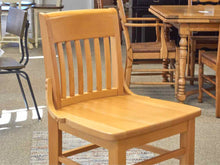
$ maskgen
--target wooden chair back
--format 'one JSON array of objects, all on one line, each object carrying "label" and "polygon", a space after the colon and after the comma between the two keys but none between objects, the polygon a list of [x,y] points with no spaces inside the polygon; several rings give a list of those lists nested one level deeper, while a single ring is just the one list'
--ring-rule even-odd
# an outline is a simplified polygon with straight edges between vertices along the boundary
[{"label": "wooden chair back", "polygon": [[[52,80],[53,97],[56,108],[58,108],[75,103],[93,98],[98,98],[123,94],[123,74],[121,54],[119,26],[118,23],[118,18],[115,9],[102,9],[98,10],[94,9],[93,10],[69,11],[50,13],[44,13],[40,14],[40,23],[43,46],[43,50],[45,57],[45,63],[46,77]],[[104,49],[100,50],[100,44],[103,40]],[[94,59],[95,64],[91,63]],[[102,76],[104,71],[105,77]],[[94,48],[94,52],[90,50]],[[82,33],[83,30],[86,33]],[[58,60],[56,57],[58,54]],[[78,66],[75,69],[74,66]],[[79,80],[76,83],[75,80]]]},{"label": "wooden chair back", "polygon": [[6,27],[6,32],[19,36],[21,38],[23,38],[26,25],[27,21],[27,11],[22,10],[15,8],[12,7],[9,9],[9,13],[7,18]]},{"label": "wooden chair back", "polygon": [[214,5],[219,4],[219,0],[188,0],[188,5],[192,5],[195,4],[198,5],[196,4],[207,5],[207,4]]}]

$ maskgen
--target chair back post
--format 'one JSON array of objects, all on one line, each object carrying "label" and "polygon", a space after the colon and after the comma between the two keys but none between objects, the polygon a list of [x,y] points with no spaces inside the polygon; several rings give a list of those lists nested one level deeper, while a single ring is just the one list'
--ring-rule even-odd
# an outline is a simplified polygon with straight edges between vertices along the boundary
[{"label": "chair back post", "polygon": [[[107,96],[120,95],[124,94],[123,81],[123,73],[120,42],[120,36],[117,12],[115,9],[102,9],[98,10],[94,9],[93,10],[73,11],[68,11],[53,13],[40,13],[40,23],[44,57],[45,61],[46,78],[52,80],[52,91],[55,107],[58,109],[64,106],[87,99],[96,98]],[[100,46],[100,39],[103,39],[104,51],[101,51]],[[94,56],[95,62],[95,70],[92,66],[92,56]],[[81,57],[85,51],[85,60]],[[77,64],[75,67],[73,62],[74,58]],[[95,76],[96,81],[93,81],[93,73]],[[73,52],[72,50],[72,43],[75,47]],[[102,56],[105,60],[105,63],[102,63]],[[106,77],[102,77],[103,72],[105,72]],[[94,52],[90,50],[93,45],[94,49]],[[96,83],[96,90],[92,85]],[[102,65],[105,65],[105,70],[102,69]],[[86,77],[84,76],[83,72],[86,72]],[[94,44],[90,44],[92,40]],[[58,62],[56,56],[56,55],[58,55]],[[74,71],[76,67],[77,72]],[[65,59],[67,56],[67,62]]]},{"label": "chair back post", "polygon": [[97,8],[103,8],[103,0],[96,0],[97,4]]},{"label": "chair back post", "polygon": [[62,6],[62,0],[57,0],[56,5],[58,7]]},{"label": "chair back post", "polygon": [[128,28],[124,25],[128,22],[127,21],[124,9],[123,2],[122,0],[117,0],[118,12],[119,12],[121,24],[122,26],[125,39],[126,45],[127,50],[130,49],[131,45],[129,44],[131,43],[130,40]]},{"label": "chair back post", "polygon": [[[27,64],[29,60],[29,56],[28,45],[28,29],[30,24],[28,20],[26,23],[25,33],[24,37],[24,41],[25,45],[23,46],[22,47],[23,52],[22,53],[25,57],[26,55],[26,58],[24,64],[24,65],[28,65]],[[23,39],[22,37],[20,41],[21,43],[22,46]],[[24,53],[24,49],[25,47],[25,51]]]}]

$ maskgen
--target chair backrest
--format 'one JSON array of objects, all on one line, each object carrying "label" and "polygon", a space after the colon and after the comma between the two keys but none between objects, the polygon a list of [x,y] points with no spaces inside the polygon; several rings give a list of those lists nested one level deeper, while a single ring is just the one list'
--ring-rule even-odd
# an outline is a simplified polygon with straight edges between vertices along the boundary
[{"label": "chair backrest", "polygon": [[27,21],[27,12],[23,10],[11,7],[9,10],[9,11],[6,24],[6,32],[19,36],[21,38],[23,38],[26,25]]},{"label": "chair backrest", "polygon": [[[67,11],[52,13],[40,13],[40,23],[44,57],[45,63],[46,77],[52,80],[53,99],[56,108],[75,103],[85,100],[104,97],[119,95],[123,94],[123,72],[121,54],[120,37],[117,11],[114,9],[93,9],[89,10]],[[104,46],[100,48],[102,41]],[[58,60],[56,57],[58,54]]]},{"label": "chair backrest", "polygon": [[127,21],[124,9],[123,1],[121,0],[117,0],[118,11],[119,13],[121,23],[123,30],[124,35],[126,44],[126,48],[129,49],[130,47],[131,42],[130,40],[128,28],[124,25],[128,22]]},{"label": "chair backrest", "polygon": [[10,3],[10,6],[15,7],[16,7],[17,3],[18,3],[19,8],[21,9],[21,0],[2,0],[2,3]]},{"label": "chair backrest", "polygon": [[197,5],[201,4],[202,5],[209,5],[207,4],[211,5],[214,5],[219,4],[219,0],[188,0],[188,5]]},{"label": "chair backrest", "polygon": [[[28,63],[29,59],[29,54],[27,44],[27,39],[29,23],[27,19],[27,11],[24,11],[24,10],[12,7],[10,7],[8,14],[6,25],[6,32],[13,34],[19,37],[20,38],[20,42],[21,48],[22,56],[20,60],[20,64],[21,62],[24,66],[25,65]],[[23,43],[23,38],[25,42],[24,41],[24,46]]]}]

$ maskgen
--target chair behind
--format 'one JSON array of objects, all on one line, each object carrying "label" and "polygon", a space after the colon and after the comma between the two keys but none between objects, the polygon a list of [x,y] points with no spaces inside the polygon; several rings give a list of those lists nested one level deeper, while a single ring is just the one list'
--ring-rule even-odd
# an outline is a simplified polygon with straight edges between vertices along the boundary
[{"label": "chair behind", "polygon": [[[126,18],[122,0],[118,0],[117,3],[120,17],[126,44],[127,57],[126,61],[125,72],[125,76],[128,87],[130,84],[137,85],[174,85],[173,78],[173,74],[176,70],[175,71],[174,63],[176,56],[176,47],[174,42],[170,41],[165,33],[167,32],[165,26],[161,23],[159,23],[159,20],[155,18]],[[154,27],[156,32],[156,42],[131,43],[128,27]],[[151,75],[162,75],[163,77],[162,82],[156,81],[131,81],[131,76],[149,76]],[[136,69],[132,66],[136,64],[150,64],[164,64],[154,69],[149,68],[147,69]],[[148,23],[140,23],[140,21],[148,21]],[[134,21],[131,23],[128,21]],[[170,68],[168,67],[170,63]]]},{"label": "chair behind", "polygon": [[[219,27],[218,46],[218,50],[216,51],[208,51],[200,50],[199,53],[199,91],[198,102],[203,102],[203,92],[207,94],[211,97],[216,100],[216,117],[220,117],[220,44],[219,40],[220,36],[220,25]],[[204,69],[205,69],[204,65],[215,72],[215,75],[210,75],[210,73],[204,73]],[[203,85],[206,84],[206,86]]]},{"label": "chair behind", "polygon": [[[9,9],[8,16],[6,26],[6,31],[18,37],[20,42],[22,55],[20,60],[18,63],[15,59],[8,57],[1,57],[0,60],[0,74],[16,74],[17,78],[24,100],[24,101],[27,108],[28,110],[29,108],[26,97],[24,91],[22,83],[20,79],[20,77],[22,77],[27,80],[27,81],[29,88],[34,104],[37,114],[39,121],[41,118],[38,109],[33,90],[31,84],[28,74],[24,71],[23,70],[27,64],[29,60],[29,54],[27,46],[27,39],[29,23],[27,20],[27,12],[23,10],[16,8],[12,7]],[[24,40],[24,46],[23,43],[23,38]]]}]

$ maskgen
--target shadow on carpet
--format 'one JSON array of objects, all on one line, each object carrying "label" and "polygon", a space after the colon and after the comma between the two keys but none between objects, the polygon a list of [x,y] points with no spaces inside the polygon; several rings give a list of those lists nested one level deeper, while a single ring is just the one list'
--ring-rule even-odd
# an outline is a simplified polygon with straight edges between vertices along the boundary
[{"label": "shadow on carpet", "polygon": [[[48,165],[48,132],[46,131],[34,131],[33,134],[31,152],[31,157],[30,164],[33,165]],[[107,165],[108,163],[108,152],[106,149],[102,148],[97,148],[84,153],[69,157],[73,160],[83,165]],[[139,149],[134,148],[129,150],[128,150],[126,154],[127,158],[126,164],[134,164],[150,158],[154,157],[154,154],[150,152]],[[76,137],[66,133],[63,133],[63,150],[67,150],[82,146],[90,143],[88,143],[88,142]]]}]

